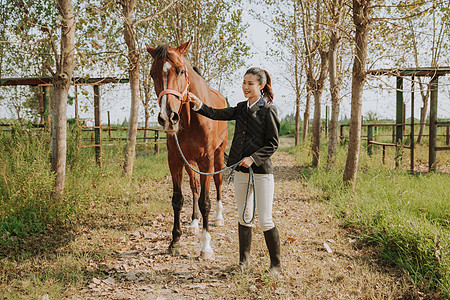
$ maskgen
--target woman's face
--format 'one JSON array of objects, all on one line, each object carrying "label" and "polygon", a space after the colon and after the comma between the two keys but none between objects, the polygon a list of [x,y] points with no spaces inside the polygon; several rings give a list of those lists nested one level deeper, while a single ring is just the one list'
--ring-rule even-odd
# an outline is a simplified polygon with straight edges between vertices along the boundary
[{"label": "woman's face", "polygon": [[246,74],[243,81],[242,88],[244,95],[244,97],[250,100],[251,99],[259,98],[260,96],[260,92],[263,88],[265,84],[259,84],[258,80],[256,75],[250,74]]}]

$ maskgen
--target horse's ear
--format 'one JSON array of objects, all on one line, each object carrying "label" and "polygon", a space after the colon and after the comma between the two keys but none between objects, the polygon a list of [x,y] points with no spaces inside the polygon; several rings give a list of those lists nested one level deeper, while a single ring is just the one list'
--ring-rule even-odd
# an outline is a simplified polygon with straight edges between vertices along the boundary
[{"label": "horse's ear", "polygon": [[152,55],[153,58],[155,58],[154,52],[155,50],[156,49],[151,47],[147,44],[146,43],[146,48],[148,52]]},{"label": "horse's ear", "polygon": [[187,42],[178,47],[177,49],[181,55],[183,55],[187,53],[189,49],[192,42],[191,40]]}]

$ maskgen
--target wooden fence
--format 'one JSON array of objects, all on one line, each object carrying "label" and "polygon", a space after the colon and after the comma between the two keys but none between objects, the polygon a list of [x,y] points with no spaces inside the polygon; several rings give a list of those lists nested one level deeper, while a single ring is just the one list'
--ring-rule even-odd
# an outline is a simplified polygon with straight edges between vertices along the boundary
[{"label": "wooden fence", "polygon": [[[115,146],[119,146],[122,142],[127,140],[128,127],[106,126],[78,126],[82,134],[76,139],[78,140],[77,145],[80,148],[95,148],[95,158],[98,165],[102,167],[102,153],[103,147]],[[154,145],[153,149],[154,153],[159,153],[161,144],[165,144],[166,137],[164,131],[158,128],[138,128],[138,132],[140,131],[144,133],[137,137],[137,145]],[[4,124],[0,123],[0,130],[8,132],[14,132],[13,125],[11,124]],[[45,130],[45,125],[33,124],[31,126],[33,130]],[[102,135],[102,132],[107,134],[107,136]],[[76,128],[76,125],[71,128]],[[89,137],[89,132],[91,133]]]},{"label": "wooden fence", "polygon": [[[403,148],[410,149],[410,158],[411,166],[410,166],[412,173],[414,170],[414,160],[415,138],[418,136],[414,134],[414,130],[410,130],[410,134],[406,136],[410,138],[410,145],[405,145],[401,143],[403,136],[398,140],[397,135],[400,126],[402,132],[405,132],[407,126],[412,128],[411,124],[404,123],[402,124],[362,124],[362,127],[367,127],[367,135],[364,137],[367,141],[367,152],[370,157],[373,153],[373,145],[382,146],[382,162],[385,163],[385,159],[386,147],[396,147],[396,155],[395,159],[397,168],[399,166],[402,156],[401,149]],[[445,142],[446,146],[442,147],[434,147],[435,152],[436,151],[450,150],[450,122],[437,122],[437,127],[445,127],[445,134],[434,135],[434,138],[441,137],[445,137]],[[392,134],[388,135],[375,134],[378,132],[378,127],[392,127]],[[344,135],[344,128],[351,126],[348,124],[342,124],[340,127],[340,138],[342,142],[349,138]],[[392,138],[392,143],[379,142],[375,140],[378,137],[388,137]],[[429,127],[428,123],[423,124],[417,123],[414,126],[424,125]],[[423,137],[430,137],[430,134],[424,134]]]}]

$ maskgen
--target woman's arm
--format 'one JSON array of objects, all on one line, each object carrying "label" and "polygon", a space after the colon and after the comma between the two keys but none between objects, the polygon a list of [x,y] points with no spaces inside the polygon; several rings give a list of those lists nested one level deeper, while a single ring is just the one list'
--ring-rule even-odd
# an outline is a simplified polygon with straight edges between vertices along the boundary
[{"label": "woman's arm", "polygon": [[230,107],[221,109],[217,109],[210,107],[207,105],[201,102],[201,101],[198,97],[191,93],[189,93],[189,97],[190,101],[194,104],[193,110],[198,113],[211,119],[218,120],[235,120],[236,118],[236,107]]}]

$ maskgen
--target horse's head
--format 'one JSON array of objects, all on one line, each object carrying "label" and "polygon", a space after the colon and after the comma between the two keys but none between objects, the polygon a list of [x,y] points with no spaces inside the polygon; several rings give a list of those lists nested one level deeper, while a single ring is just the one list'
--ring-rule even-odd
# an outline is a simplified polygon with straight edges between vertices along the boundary
[{"label": "horse's head", "polygon": [[180,113],[183,102],[187,102],[187,96],[189,85],[187,65],[184,60],[183,55],[187,53],[192,42],[190,41],[176,48],[165,45],[161,45],[156,48],[153,48],[147,45],[147,50],[152,56],[154,60],[150,72],[152,79],[153,77],[155,91],[157,96],[160,109],[158,117],[158,122],[167,133],[176,133],[179,129]]}]

